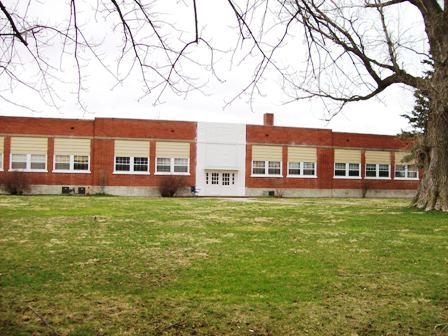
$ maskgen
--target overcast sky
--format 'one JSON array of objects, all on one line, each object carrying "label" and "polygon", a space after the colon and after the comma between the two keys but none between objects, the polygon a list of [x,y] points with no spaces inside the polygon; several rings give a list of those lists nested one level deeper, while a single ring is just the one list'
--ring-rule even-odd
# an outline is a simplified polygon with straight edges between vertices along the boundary
[{"label": "overcast sky", "polygon": [[[365,102],[351,104],[330,122],[325,121],[326,115],[324,106],[318,101],[303,101],[284,104],[289,99],[284,95],[278,76],[272,72],[267,72],[263,82],[261,95],[256,96],[251,108],[248,102],[248,97],[242,97],[226,107],[226,103],[231,99],[245,86],[252,72],[256,59],[239,65],[235,62],[231,67],[228,53],[219,56],[216,62],[216,69],[221,82],[207,74],[207,69],[191,68],[192,76],[204,77],[202,92],[192,90],[187,96],[177,96],[169,92],[162,96],[163,103],[154,105],[155,97],[151,95],[142,98],[142,83],[137,71],[132,72],[128,79],[118,86],[114,80],[92,57],[84,56],[85,62],[82,69],[84,89],[81,94],[81,98],[86,107],[85,111],[77,104],[75,90],[74,64],[66,56],[62,61],[59,73],[64,80],[53,84],[59,96],[57,109],[42,103],[38,97],[25,90],[15,87],[10,91],[1,91],[37,110],[33,112],[4,102],[0,103],[0,114],[42,117],[83,118],[103,117],[184,120],[260,124],[263,113],[270,112],[275,114],[275,124],[281,126],[308,127],[322,127],[340,131],[368,133],[395,134],[407,126],[406,120],[399,115],[411,111],[414,103],[412,92],[409,88],[397,86],[391,88],[378,98]],[[225,49],[234,44],[235,38],[234,20],[225,1],[214,1],[198,0],[199,20],[204,36],[220,48]],[[112,67],[116,58],[121,30],[117,28],[113,31],[109,22],[110,18],[96,17],[94,24],[89,13],[89,5],[81,6],[80,20],[84,17],[85,25],[83,29],[103,43],[102,50],[105,62]],[[52,0],[34,4],[31,10],[41,20],[54,20],[67,12],[67,4],[59,0]],[[170,0],[165,0],[173,2],[172,7],[164,7],[164,12],[175,16],[186,32],[181,38],[187,39],[193,28],[191,15],[184,14],[192,9]],[[298,31],[283,55],[286,62],[300,61],[303,56],[303,37]],[[412,9],[398,16],[401,27],[419,26],[419,18]],[[58,52],[56,47],[53,52],[54,60],[58,59]],[[11,6],[19,1],[10,0],[5,2]],[[29,70],[24,66],[24,73]]]}]

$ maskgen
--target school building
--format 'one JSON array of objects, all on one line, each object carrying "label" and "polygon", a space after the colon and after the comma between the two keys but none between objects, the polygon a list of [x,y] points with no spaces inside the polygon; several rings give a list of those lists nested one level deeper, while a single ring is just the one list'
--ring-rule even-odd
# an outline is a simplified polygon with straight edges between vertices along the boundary
[{"label": "school building", "polygon": [[182,195],[191,195],[190,189],[200,196],[263,196],[270,195],[319,197],[413,197],[418,186],[421,173],[413,162],[405,162],[411,143],[396,136],[334,132],[329,129],[286,127],[275,126],[273,114],[266,113],[262,125],[254,125],[196,122],[100,118],[90,120],[14,117],[0,117],[0,179],[14,170],[26,175],[31,184],[31,193],[42,194],[61,194],[63,189],[90,194],[101,192],[116,195],[143,196],[159,196],[158,186],[167,175],[184,176],[187,187]]}]

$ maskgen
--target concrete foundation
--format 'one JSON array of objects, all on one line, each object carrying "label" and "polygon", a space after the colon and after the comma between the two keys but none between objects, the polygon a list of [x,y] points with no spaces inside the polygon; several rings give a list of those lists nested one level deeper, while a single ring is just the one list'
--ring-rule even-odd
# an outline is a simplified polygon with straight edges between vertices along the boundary
[{"label": "concrete foundation", "polygon": [[[118,196],[131,196],[154,197],[160,197],[158,187],[114,186],[108,186],[102,187],[98,186],[78,185],[32,185],[30,191],[26,194],[35,195],[55,195],[62,194],[62,187],[68,187],[75,190],[73,194],[78,194],[78,187],[84,187],[87,195],[104,194]],[[191,192],[190,188],[184,188],[177,193],[177,196],[191,196]],[[6,190],[0,189],[0,194],[6,194]]]},{"label": "concrete foundation", "polygon": [[[75,189],[75,194],[78,194],[78,187],[86,187],[86,195],[103,194],[121,196],[160,197],[158,187],[113,186],[108,186],[104,187],[80,185],[73,186],[67,185],[32,185],[29,194],[54,195],[62,194],[62,188],[67,186]],[[246,192],[245,196],[250,197],[258,197],[269,196],[269,192],[273,192],[277,196],[288,197],[333,198],[331,197],[342,198],[362,198],[362,191],[358,189],[312,189],[290,188],[285,189],[263,188],[246,188]],[[367,191],[365,197],[370,198],[411,198],[415,196],[416,190],[376,190],[372,189]],[[192,196],[190,188],[185,188],[178,192],[177,196]],[[0,188],[0,194],[6,194],[5,190]]]},{"label": "concrete foundation", "polygon": [[[290,188],[285,189],[263,188],[246,188],[246,196],[255,197],[267,196],[273,191],[276,195],[284,197],[308,197],[312,198],[317,197],[326,197],[330,198],[334,197],[341,198],[347,197],[348,198],[362,198],[362,190],[356,189],[312,189]],[[365,197],[370,198],[413,198],[416,192],[415,190],[368,190]]]}]

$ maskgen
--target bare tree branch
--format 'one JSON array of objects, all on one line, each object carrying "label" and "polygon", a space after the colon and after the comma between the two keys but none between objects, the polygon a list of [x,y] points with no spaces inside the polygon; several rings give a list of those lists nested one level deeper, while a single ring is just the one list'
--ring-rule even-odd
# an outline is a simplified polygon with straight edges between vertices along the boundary
[{"label": "bare tree branch", "polygon": [[24,39],[22,35],[17,28],[15,23],[13,19],[8,11],[3,4],[1,0],[0,2],[0,9],[4,14],[8,20],[14,33],[13,35],[16,37],[26,46],[28,45],[27,41]]}]

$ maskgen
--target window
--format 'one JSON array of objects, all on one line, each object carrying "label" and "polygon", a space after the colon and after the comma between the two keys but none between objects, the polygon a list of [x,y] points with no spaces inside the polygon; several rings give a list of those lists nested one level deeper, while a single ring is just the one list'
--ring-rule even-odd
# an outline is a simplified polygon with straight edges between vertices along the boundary
[{"label": "window", "polygon": [[219,183],[219,173],[211,173],[211,184],[216,185],[220,184]]},{"label": "window", "polygon": [[89,172],[89,155],[63,155],[55,155],[54,166],[54,171],[71,172]]},{"label": "window", "polygon": [[316,162],[289,162],[288,165],[288,175],[291,176],[316,176],[315,163]]},{"label": "window", "polygon": [[188,171],[188,159],[182,158],[174,158],[174,172],[177,173],[187,173]]},{"label": "window", "polygon": [[3,169],[3,153],[0,153],[0,171],[4,170]]},{"label": "window", "polygon": [[349,163],[349,176],[352,177],[359,177],[360,175],[360,164],[356,163]]},{"label": "window", "polygon": [[73,166],[73,170],[78,171],[88,171],[89,169],[89,157],[84,155],[74,155],[74,157],[73,162],[74,162]]},{"label": "window", "polygon": [[170,172],[171,168],[171,162],[170,158],[157,158],[157,164],[156,171],[159,172]]},{"label": "window", "polygon": [[268,161],[268,174],[271,175],[280,175],[281,173],[281,165],[279,161]]},{"label": "window", "polygon": [[222,173],[222,185],[230,185],[230,173]]},{"label": "window", "polygon": [[31,154],[31,159],[30,164],[31,170],[44,170],[46,167],[46,155],[38,154]]},{"label": "window", "polygon": [[11,157],[11,168],[14,169],[18,169],[23,170],[27,169],[27,155],[25,154],[12,154]]},{"label": "window", "polygon": [[366,177],[376,177],[376,164],[366,164]]},{"label": "window", "polygon": [[279,161],[252,161],[252,174],[255,175],[276,176],[281,176],[281,162]]},{"label": "window", "polygon": [[335,163],[335,176],[346,176],[346,164],[344,163]]},{"label": "window", "polygon": [[55,170],[70,170],[70,155],[56,155],[55,158]]},{"label": "window", "polygon": [[303,175],[308,176],[315,176],[315,163],[313,162],[303,162]]},{"label": "window", "polygon": [[130,157],[116,157],[115,160],[115,171],[120,172],[129,172],[130,170]]},{"label": "window", "polygon": [[254,175],[264,175],[266,171],[265,168],[265,161],[253,161],[253,171],[252,171]]},{"label": "window", "polygon": [[148,164],[149,161],[147,157],[129,157],[119,156],[115,158],[115,173],[143,173],[148,174],[149,170],[148,169],[149,165]]},{"label": "window", "polygon": [[360,164],[358,163],[335,163],[335,169],[334,173],[335,177],[344,177],[355,178],[360,177]]},{"label": "window", "polygon": [[232,173],[232,185],[236,184],[235,183],[235,173]]},{"label": "window", "polygon": [[386,164],[375,164],[370,163],[366,164],[366,178],[389,178],[390,176],[390,165]]},{"label": "window", "polygon": [[10,164],[11,170],[37,171],[45,171],[47,166],[47,156],[44,154],[11,154],[11,162]]},{"label": "window", "polygon": [[288,175],[301,175],[301,163],[299,162],[289,162],[288,165]]},{"label": "window", "polygon": [[156,158],[156,173],[162,174],[185,175],[189,175],[189,158]]},{"label": "window", "polygon": [[407,177],[409,178],[418,179],[418,169],[417,165],[407,165]]},{"label": "window", "polygon": [[209,173],[207,173],[205,174],[206,180],[206,184],[209,184]]},{"label": "window", "polygon": [[395,165],[395,178],[400,179],[418,179],[418,169],[416,165],[399,164],[401,165]]},{"label": "window", "polygon": [[134,157],[133,160],[134,165],[133,166],[133,170],[136,172],[148,172],[148,158],[146,157]]},{"label": "window", "polygon": [[396,165],[395,168],[395,177],[398,178],[405,178],[407,177],[406,170],[406,165]]},{"label": "window", "polygon": [[383,178],[387,178],[390,177],[389,167],[391,167],[387,164],[380,164],[378,165],[379,169],[379,173],[378,176]]}]

